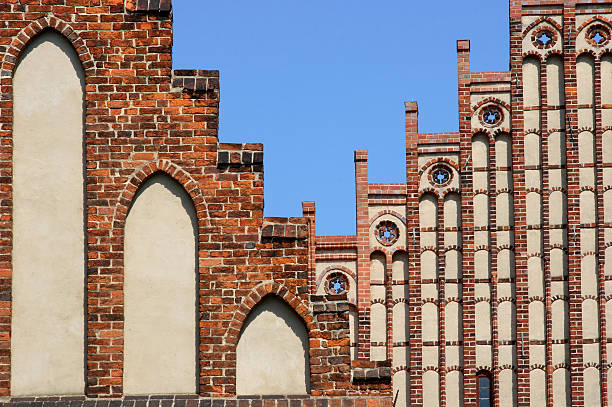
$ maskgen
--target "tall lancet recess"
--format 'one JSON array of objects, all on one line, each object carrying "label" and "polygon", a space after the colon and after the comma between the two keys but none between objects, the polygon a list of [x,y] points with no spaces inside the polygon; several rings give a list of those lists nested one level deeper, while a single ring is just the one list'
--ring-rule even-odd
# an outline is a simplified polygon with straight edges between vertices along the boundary
[{"label": "tall lancet recess", "polygon": [[127,217],[125,228],[125,268],[124,287],[125,309],[124,385],[124,394],[183,394],[196,392],[196,326],[197,218],[192,201],[182,186],[165,174],[155,174],[142,185],[134,200]]},{"label": "tall lancet recess", "polygon": [[62,36],[52,31],[46,31],[32,40],[22,53],[13,76],[14,109],[13,114],[13,262],[11,357],[11,392],[13,396],[33,395],[82,394],[84,390],[84,302],[85,261],[83,149],[84,139],[84,72],[78,56],[70,43]]}]

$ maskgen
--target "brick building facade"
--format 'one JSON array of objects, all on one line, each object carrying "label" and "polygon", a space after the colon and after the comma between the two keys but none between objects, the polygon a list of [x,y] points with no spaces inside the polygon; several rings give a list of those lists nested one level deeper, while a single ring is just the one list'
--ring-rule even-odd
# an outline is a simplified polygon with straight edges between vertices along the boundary
[{"label": "brick building facade", "polygon": [[459,133],[419,134],[417,102],[406,102],[406,184],[369,184],[366,151],[355,151],[357,228],[355,236],[316,236],[315,204],[305,201],[301,218],[263,218],[263,147],[258,144],[225,144],[218,141],[219,72],[172,70],[172,13],[170,0],[4,0],[0,2],[0,393],[8,404],[253,407],[514,406],[608,406],[609,374],[607,316],[612,317],[612,88],[612,4],[594,0],[510,0],[510,71],[472,73],[469,64],[470,41],[458,41]]}]

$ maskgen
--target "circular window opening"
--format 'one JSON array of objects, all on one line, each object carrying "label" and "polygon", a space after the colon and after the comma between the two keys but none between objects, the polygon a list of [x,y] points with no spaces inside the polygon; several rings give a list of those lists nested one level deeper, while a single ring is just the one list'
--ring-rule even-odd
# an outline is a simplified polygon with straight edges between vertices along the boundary
[{"label": "circular window opening", "polygon": [[341,295],[347,293],[349,289],[349,285],[347,277],[343,274],[339,272],[334,272],[329,275],[327,279],[326,290],[328,294],[335,295]]},{"label": "circular window opening", "polygon": [[494,105],[490,105],[483,108],[481,112],[480,119],[481,123],[487,127],[491,127],[499,125],[503,119],[503,114],[501,110],[498,106]]},{"label": "circular window opening", "polygon": [[549,30],[541,30],[536,33],[535,38],[536,43],[540,46],[546,48],[551,47],[554,43],[554,37],[553,33]]},{"label": "circular window opening", "polygon": [[435,185],[439,187],[447,185],[451,181],[452,177],[451,171],[448,167],[440,165],[436,167],[431,171],[430,176],[431,180]]},{"label": "circular window opening", "polygon": [[376,237],[379,243],[386,246],[390,246],[394,244],[398,240],[399,236],[399,230],[393,222],[389,221],[382,221],[377,225],[376,230]]},{"label": "circular window opening", "polygon": [[610,34],[609,29],[605,26],[600,24],[596,24],[587,31],[586,37],[589,43],[590,43],[594,46],[602,46],[609,42]]}]

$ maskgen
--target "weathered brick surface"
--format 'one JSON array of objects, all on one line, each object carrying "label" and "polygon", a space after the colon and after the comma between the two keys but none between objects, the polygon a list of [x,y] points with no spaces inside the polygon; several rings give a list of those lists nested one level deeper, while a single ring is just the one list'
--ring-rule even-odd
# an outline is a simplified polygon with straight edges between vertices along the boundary
[{"label": "weathered brick surface", "polygon": [[182,184],[194,203],[198,219],[199,287],[199,395],[226,398],[212,400],[212,407],[275,407],[320,406],[389,405],[389,399],[279,399],[235,400],[235,349],[240,328],[250,310],[264,295],[276,295],[284,299],[303,319],[309,331],[313,396],[390,395],[389,384],[351,384],[348,330],[348,305],[341,300],[318,298],[311,300],[308,290],[308,240],[315,237],[306,218],[263,218],[263,147],[258,144],[220,144],[218,140],[219,76],[218,71],[172,70],[172,17],[170,0],[10,0],[0,4],[0,396],[9,396],[10,374],[12,159],[12,77],[16,62],[29,41],[44,30],[54,30],[70,39],[83,65],[86,79],[86,189],[88,261],[87,266],[87,399],[13,399],[5,405],[136,406],[140,405],[211,406],[211,400],[153,397],[147,399],[129,398],[106,401],[100,399],[122,397],[123,347],[123,249],[126,215],[139,186],[155,172],[164,172]]}]

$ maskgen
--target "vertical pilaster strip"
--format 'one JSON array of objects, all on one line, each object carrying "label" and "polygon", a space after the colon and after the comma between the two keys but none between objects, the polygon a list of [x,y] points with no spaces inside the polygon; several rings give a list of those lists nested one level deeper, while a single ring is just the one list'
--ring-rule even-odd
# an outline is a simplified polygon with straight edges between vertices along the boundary
[{"label": "vertical pilaster strip", "polygon": [[[464,404],[469,405],[476,405],[476,363],[475,354],[476,350],[475,335],[474,271],[474,233],[473,200],[472,194],[461,194],[461,202],[463,237],[462,271],[463,275],[463,340],[464,346],[463,350],[464,358],[463,370],[464,390]],[[457,45],[458,72],[459,118],[460,144],[460,163],[461,168],[460,181],[460,188],[464,191],[473,191],[471,160],[471,153],[472,147],[470,95],[470,40],[458,40]]]},{"label": "vertical pilaster strip", "polygon": [[358,332],[358,359],[370,360],[370,257],[369,242],[368,191],[368,154],[366,150],[356,150],[354,154],[356,191],[356,221],[357,263],[358,283],[357,298],[359,317]]},{"label": "vertical pilaster strip", "polygon": [[312,295],[316,294],[316,272],[315,268],[316,244],[316,221],[315,202],[309,201],[304,201],[302,204],[302,209],[303,217],[307,218],[309,223],[308,256],[308,289],[310,294]]},{"label": "vertical pilaster strip", "polygon": [[422,355],[421,336],[420,285],[413,283],[420,281],[420,243],[418,230],[419,222],[418,216],[419,204],[418,187],[419,183],[417,146],[418,142],[418,106],[416,102],[410,101],[405,103],[406,131],[406,165],[407,197],[406,201],[407,209],[407,247],[409,259],[409,298],[407,298],[409,310],[409,341],[411,345],[409,351],[408,370],[407,374],[410,385],[409,406],[418,407],[422,406],[422,386],[421,365]]}]

